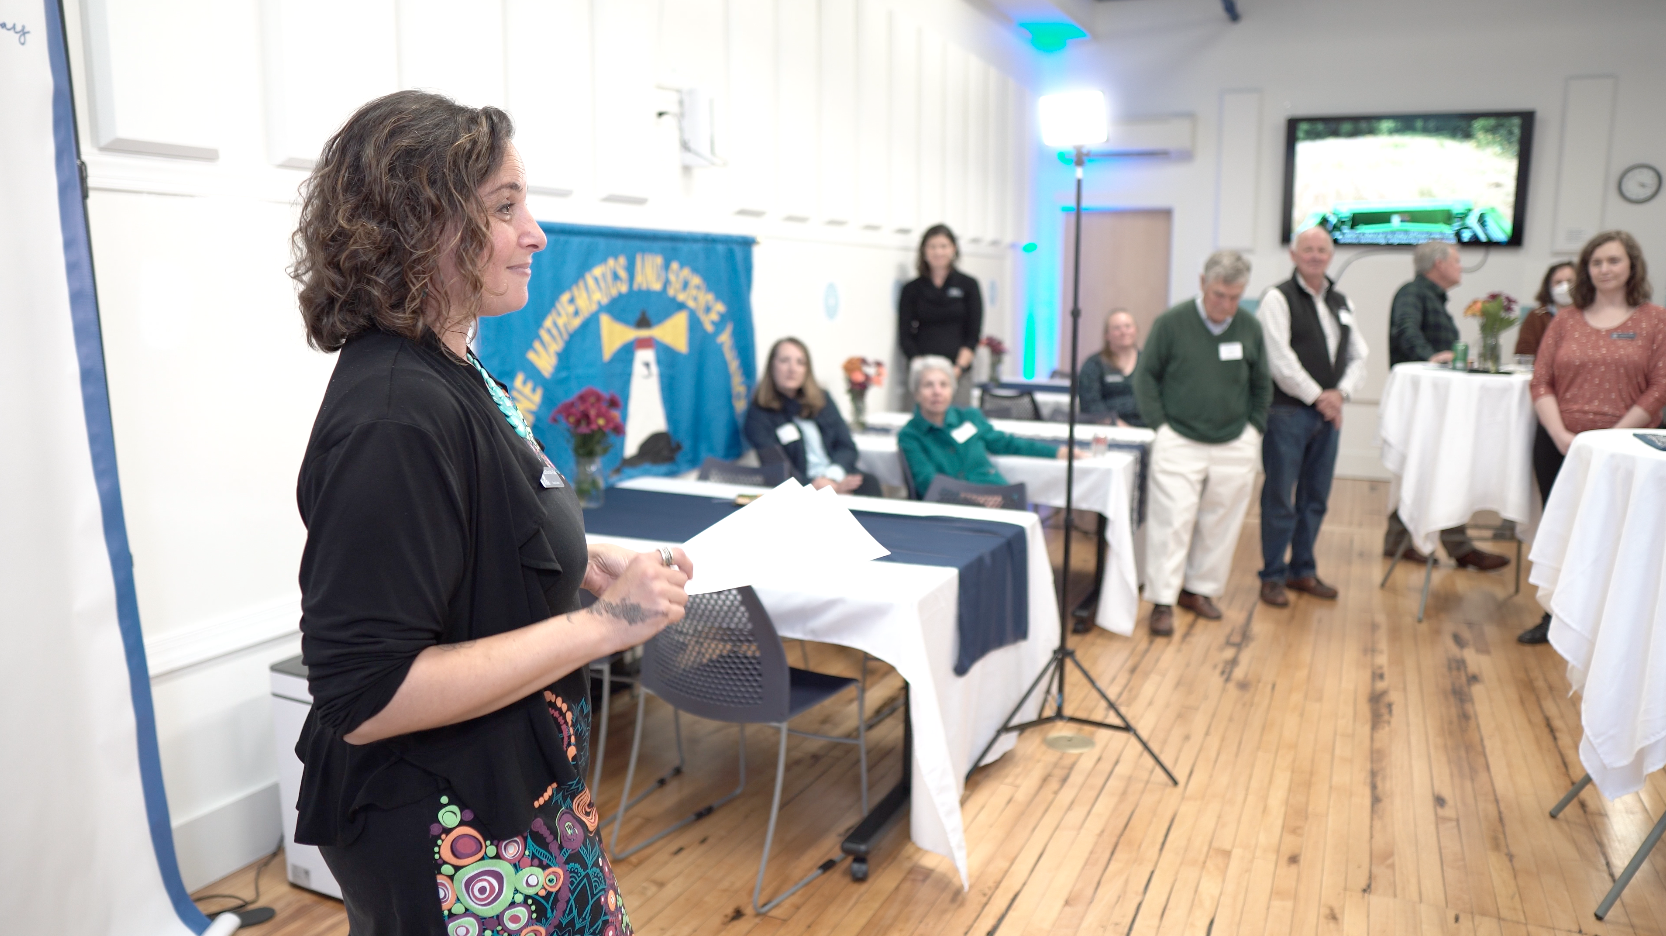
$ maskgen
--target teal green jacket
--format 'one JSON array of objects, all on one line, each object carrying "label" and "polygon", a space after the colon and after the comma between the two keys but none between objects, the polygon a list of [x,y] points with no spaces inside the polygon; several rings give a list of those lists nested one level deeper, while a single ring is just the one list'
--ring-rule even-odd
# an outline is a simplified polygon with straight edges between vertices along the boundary
[{"label": "teal green jacket", "polygon": [[[918,494],[923,496],[939,472],[971,483],[1004,485],[1008,483],[995,468],[989,458],[989,454],[1020,455],[1047,458],[1057,457],[1058,446],[1019,437],[994,429],[977,409],[950,407],[946,412],[943,426],[939,427],[924,419],[916,408],[914,417],[898,432],[898,446],[905,458]],[[976,431],[962,441],[957,441],[954,432],[965,433],[961,426],[972,426]]]}]

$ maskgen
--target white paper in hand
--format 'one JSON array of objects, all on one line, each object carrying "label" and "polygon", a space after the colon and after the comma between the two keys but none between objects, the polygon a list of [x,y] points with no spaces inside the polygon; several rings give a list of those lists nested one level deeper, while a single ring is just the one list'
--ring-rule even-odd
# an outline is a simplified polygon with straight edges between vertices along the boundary
[{"label": "white paper in hand", "polygon": [[831,567],[869,561],[888,555],[888,551],[868,534],[829,488],[823,495],[790,479],[682,544],[697,573],[686,585],[687,594],[700,594],[785,579],[808,572],[824,573]]}]

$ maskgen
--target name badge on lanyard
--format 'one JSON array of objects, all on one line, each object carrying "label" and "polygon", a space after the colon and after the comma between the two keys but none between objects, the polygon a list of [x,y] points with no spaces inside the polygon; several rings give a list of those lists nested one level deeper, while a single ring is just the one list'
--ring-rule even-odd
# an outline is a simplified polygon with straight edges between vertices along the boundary
[{"label": "name badge on lanyard", "polygon": [[538,461],[544,465],[544,472],[538,476],[538,483],[547,488],[567,487],[567,483],[561,476],[561,471],[550,461],[550,457],[544,454],[544,450],[538,447],[538,444],[530,439],[523,439],[527,448],[532,449],[532,454],[538,456]]},{"label": "name badge on lanyard", "polygon": [[1224,362],[1242,360],[1244,355],[1242,342],[1233,341],[1231,342],[1223,342],[1218,345],[1219,359]]},{"label": "name badge on lanyard", "polygon": [[962,424],[950,432],[951,437],[959,444],[964,444],[978,432],[978,427],[972,423],[968,422]]}]

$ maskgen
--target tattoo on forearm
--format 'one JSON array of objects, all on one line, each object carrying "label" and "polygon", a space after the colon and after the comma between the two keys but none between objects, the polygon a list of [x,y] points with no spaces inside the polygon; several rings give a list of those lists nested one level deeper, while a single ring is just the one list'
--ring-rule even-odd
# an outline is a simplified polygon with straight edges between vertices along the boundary
[{"label": "tattoo on forearm", "polygon": [[602,600],[595,603],[595,608],[604,614],[620,619],[633,626],[648,621],[650,616],[646,609],[634,602],[626,601],[615,602]]}]

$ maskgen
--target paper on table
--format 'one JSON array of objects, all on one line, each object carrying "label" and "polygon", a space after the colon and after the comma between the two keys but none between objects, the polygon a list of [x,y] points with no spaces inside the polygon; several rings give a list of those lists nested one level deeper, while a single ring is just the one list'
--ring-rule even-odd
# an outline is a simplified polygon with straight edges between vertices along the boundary
[{"label": "paper on table", "polygon": [[800,575],[811,569],[820,574],[832,566],[870,561],[890,554],[861,525],[839,501],[836,493],[827,487],[820,496],[815,489],[789,479],[756,500],[686,541],[682,547],[693,563],[696,575],[685,586],[689,594],[702,594]]}]

